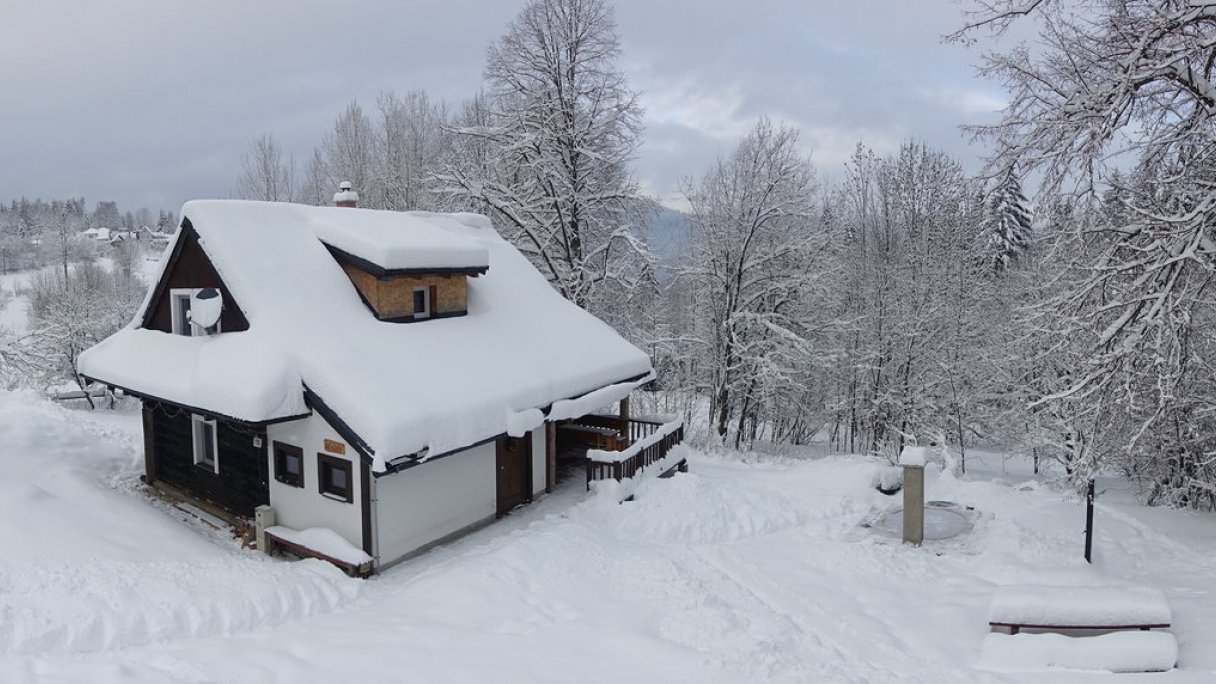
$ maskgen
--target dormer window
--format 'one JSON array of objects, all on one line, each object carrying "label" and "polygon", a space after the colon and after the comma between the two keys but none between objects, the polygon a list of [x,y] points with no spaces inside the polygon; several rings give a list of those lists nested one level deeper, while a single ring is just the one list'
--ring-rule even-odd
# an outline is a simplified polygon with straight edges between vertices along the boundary
[{"label": "dormer window", "polygon": [[431,308],[430,301],[430,287],[415,287],[413,291],[413,318],[429,318]]}]

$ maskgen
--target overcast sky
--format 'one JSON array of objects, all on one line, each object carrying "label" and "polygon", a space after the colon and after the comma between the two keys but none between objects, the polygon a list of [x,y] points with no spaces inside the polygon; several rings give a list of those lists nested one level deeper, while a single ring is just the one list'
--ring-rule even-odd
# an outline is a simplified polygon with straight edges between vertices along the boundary
[{"label": "overcast sky", "polygon": [[[0,198],[84,196],[89,202],[117,199],[122,207],[177,208],[186,198],[231,197],[242,155],[254,137],[268,131],[301,159],[310,153],[345,104],[355,98],[370,108],[379,91],[420,89],[455,103],[479,89],[484,52],[522,5],[524,0],[362,0],[346,2],[303,0],[106,0],[7,1],[0,24]],[[959,5],[950,0],[614,0],[626,71],[646,110],[646,133],[635,173],[648,192],[670,203],[683,178],[698,176],[713,159],[726,152],[763,114],[797,126],[823,175],[831,177],[859,140],[882,152],[892,151],[903,138],[915,137],[952,152],[973,170],[981,153],[958,130],[959,123],[990,120],[1003,101],[1001,89],[974,76],[977,50],[941,43],[940,36],[959,25]]]}]

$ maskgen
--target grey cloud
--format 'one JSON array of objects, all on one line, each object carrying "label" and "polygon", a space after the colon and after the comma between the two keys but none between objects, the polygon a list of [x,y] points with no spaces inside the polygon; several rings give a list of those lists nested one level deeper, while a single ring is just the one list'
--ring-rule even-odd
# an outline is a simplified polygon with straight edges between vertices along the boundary
[{"label": "grey cloud", "polygon": [[[477,91],[485,46],[499,35],[523,1],[371,0],[341,3],[295,0],[179,2],[76,2],[16,4],[5,8],[0,41],[0,197],[76,195],[172,209],[186,198],[229,195],[243,153],[254,136],[270,131],[303,160],[347,102],[356,98],[370,106],[378,91],[423,88],[454,103]],[[973,160],[977,153],[958,135],[956,124],[983,119],[982,104],[1000,100],[1000,91],[971,74],[976,53],[940,43],[939,36],[958,24],[958,6],[950,0],[923,0],[706,2],[698,0],[619,0],[615,3],[627,68],[648,112],[646,141],[638,159],[637,176],[656,196],[669,197],[683,177],[699,175],[763,114],[803,128],[803,140],[822,166],[834,164],[862,137],[880,149],[904,137],[917,137]]]}]

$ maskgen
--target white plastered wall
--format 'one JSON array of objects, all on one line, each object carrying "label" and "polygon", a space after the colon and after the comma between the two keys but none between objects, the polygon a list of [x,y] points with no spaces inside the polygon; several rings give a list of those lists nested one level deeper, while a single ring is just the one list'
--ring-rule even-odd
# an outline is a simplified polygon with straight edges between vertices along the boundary
[{"label": "white plastered wall", "polygon": [[493,441],[376,479],[376,504],[374,508],[381,565],[389,564],[431,543],[493,519],[496,514],[496,446]]},{"label": "white plastered wall", "polygon": [[[352,445],[346,443],[322,417],[314,414],[307,418],[286,423],[270,425],[267,430],[268,442],[266,452],[269,463],[270,506],[275,510],[277,524],[298,530],[314,527],[324,527],[335,531],[357,548],[362,548],[362,498],[359,456]],[[319,492],[318,453],[322,453],[352,462],[351,476],[354,495],[352,503],[333,499]],[[301,488],[278,482],[274,470],[273,445],[275,441],[283,442],[303,449],[304,484]],[[345,445],[345,454],[338,454],[325,449],[326,438]]]}]

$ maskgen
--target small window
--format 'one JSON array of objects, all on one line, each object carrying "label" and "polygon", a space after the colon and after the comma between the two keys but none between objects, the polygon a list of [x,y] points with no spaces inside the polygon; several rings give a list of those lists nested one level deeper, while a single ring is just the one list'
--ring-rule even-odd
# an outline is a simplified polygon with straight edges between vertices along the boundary
[{"label": "small window", "polygon": [[274,465],[276,481],[299,488],[304,486],[303,459],[303,453],[301,448],[292,445],[279,442],[273,442]]},{"label": "small window", "polygon": [[320,493],[328,497],[353,503],[352,467],[350,462],[337,457],[318,453],[318,476]]},{"label": "small window", "polygon": [[218,474],[218,455],[216,425],[215,421],[199,416],[192,416],[193,453],[195,465],[212,471]]},{"label": "small window", "polygon": [[413,291],[413,298],[414,302],[413,309],[413,314],[415,318],[424,318],[429,317],[431,304],[430,299],[430,288],[424,287],[416,287]]},{"label": "small window", "polygon": [[187,289],[173,289],[171,293],[172,332],[177,335],[192,336],[194,332],[194,327],[190,320],[190,312],[193,290]]},{"label": "small window", "polygon": [[[171,314],[171,327],[173,334],[188,336],[202,336],[208,333],[203,327],[192,322],[190,313],[194,295],[204,288],[174,288],[170,290]],[[219,332],[221,327],[217,322],[214,332]]]}]

